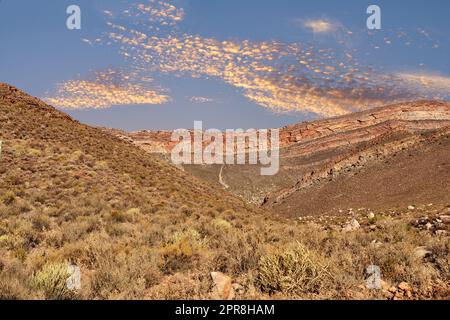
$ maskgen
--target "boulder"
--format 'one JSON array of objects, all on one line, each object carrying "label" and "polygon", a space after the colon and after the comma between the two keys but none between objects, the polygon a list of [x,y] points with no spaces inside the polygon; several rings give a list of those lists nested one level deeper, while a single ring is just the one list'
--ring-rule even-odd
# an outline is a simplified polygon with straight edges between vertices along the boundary
[{"label": "boulder", "polygon": [[213,281],[213,295],[215,299],[220,300],[232,300],[234,297],[234,290],[232,286],[232,282],[230,277],[220,272],[211,272],[211,277]]},{"label": "boulder", "polygon": [[343,228],[342,231],[345,232],[351,232],[356,230],[360,228],[360,224],[359,223],[356,219],[353,219],[347,223]]}]

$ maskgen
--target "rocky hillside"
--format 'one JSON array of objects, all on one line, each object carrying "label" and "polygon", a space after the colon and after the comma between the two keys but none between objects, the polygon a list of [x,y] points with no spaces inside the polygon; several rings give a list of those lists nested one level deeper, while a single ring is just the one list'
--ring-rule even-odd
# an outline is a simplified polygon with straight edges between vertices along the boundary
[{"label": "rocky hillside", "polygon": [[290,215],[338,213],[347,208],[371,208],[375,209],[404,208],[412,204],[426,204],[431,203],[445,205],[450,202],[450,126],[445,128],[416,133],[405,131],[393,131],[385,134],[373,140],[359,144],[345,153],[334,156],[328,161],[314,167],[299,177],[295,184],[267,195],[263,206],[276,207],[278,212]]},{"label": "rocky hillside", "polygon": [[[387,106],[339,117],[310,122],[305,122],[285,127],[280,129],[280,147],[285,148],[296,145],[296,150],[300,149],[305,153],[312,153],[336,147],[368,141],[394,130],[401,130],[416,131],[440,128],[450,124],[450,104],[445,102],[427,101],[418,101]],[[131,141],[152,153],[169,153],[176,143],[170,141],[171,137],[171,131],[158,130],[160,131],[145,130],[127,133],[116,129],[109,129],[110,132],[125,140]]]},{"label": "rocky hillside", "polygon": [[321,150],[368,141],[387,133],[400,130],[406,130],[412,132],[416,132],[421,130],[436,129],[450,124],[450,103],[431,101],[419,101],[417,102],[405,103],[387,106],[339,117],[311,122],[302,123],[295,125],[286,127],[281,130],[280,138],[282,147],[287,147],[295,145],[299,145],[304,152],[317,152]]}]

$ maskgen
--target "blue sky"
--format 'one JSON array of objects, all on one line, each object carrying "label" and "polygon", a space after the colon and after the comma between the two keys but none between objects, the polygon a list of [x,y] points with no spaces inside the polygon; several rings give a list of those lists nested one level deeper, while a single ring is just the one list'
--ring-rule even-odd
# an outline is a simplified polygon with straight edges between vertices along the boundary
[{"label": "blue sky", "polygon": [[[448,99],[450,76],[450,2],[445,0],[425,1],[360,1],[229,0],[225,1],[187,0],[169,1],[161,3],[146,1],[69,1],[43,0],[39,1],[1,0],[0,5],[0,81],[12,84],[59,107],[84,123],[120,128],[127,130],[189,128],[195,120],[203,120],[205,127],[223,128],[277,127],[306,120],[343,114],[392,102],[420,98]],[[378,4],[382,11],[382,29],[370,32],[366,28],[366,8],[371,4]],[[66,8],[73,3],[81,8],[82,30],[66,29]]]}]

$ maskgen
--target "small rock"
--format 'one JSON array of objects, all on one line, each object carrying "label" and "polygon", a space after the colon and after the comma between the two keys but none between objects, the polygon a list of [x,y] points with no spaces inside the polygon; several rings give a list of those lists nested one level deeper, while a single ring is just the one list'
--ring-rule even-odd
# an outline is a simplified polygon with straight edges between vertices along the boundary
[{"label": "small rock", "polygon": [[356,230],[360,228],[360,224],[359,223],[356,219],[353,219],[345,225],[342,230],[344,232],[351,232]]},{"label": "small rock", "polygon": [[[401,291],[397,291],[395,294],[394,300],[401,299],[403,298],[403,293]],[[396,298],[398,299],[395,299]]]},{"label": "small rock", "polygon": [[376,225],[370,225],[369,229],[371,230],[369,231],[374,231],[378,228],[377,227]]},{"label": "small rock", "polygon": [[425,227],[428,231],[429,230],[434,226],[429,222],[425,225]]},{"label": "small rock", "polygon": [[440,218],[440,221],[441,219],[443,223],[449,224],[450,222],[450,215],[442,215],[438,218]]},{"label": "small rock", "polygon": [[354,292],[352,295],[354,300],[365,300],[365,294],[362,292]]},{"label": "small rock", "polygon": [[371,247],[376,249],[382,246],[382,242],[381,242],[377,240],[373,240],[371,243]]},{"label": "small rock", "polygon": [[412,287],[406,282],[401,282],[398,286],[398,288],[404,291],[411,291],[412,289]]},{"label": "small rock", "polygon": [[409,207],[408,205],[408,210],[415,210],[415,206],[411,205]]},{"label": "small rock", "polygon": [[391,286],[390,284],[383,280],[381,280],[381,287],[383,291],[389,291],[389,289]]},{"label": "small rock", "polygon": [[213,291],[215,298],[221,300],[232,300],[234,297],[234,291],[232,285],[231,278],[227,276],[220,272],[211,272],[211,276],[214,284]]},{"label": "small rock", "polygon": [[393,286],[392,286],[387,290],[392,293],[396,293],[397,292],[397,288]]},{"label": "small rock", "polygon": [[371,220],[375,218],[375,214],[372,212],[370,212],[367,217],[368,217],[369,220]]},{"label": "small rock", "polygon": [[414,255],[419,259],[423,259],[429,256],[432,252],[428,250],[427,249],[425,246],[422,246],[415,248]]}]

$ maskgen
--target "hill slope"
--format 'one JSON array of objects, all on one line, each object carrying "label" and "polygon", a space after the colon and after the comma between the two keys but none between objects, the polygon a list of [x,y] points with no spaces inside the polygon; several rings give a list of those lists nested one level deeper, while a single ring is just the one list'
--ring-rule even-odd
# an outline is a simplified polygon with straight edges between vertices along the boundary
[{"label": "hill slope", "polygon": [[418,133],[399,131],[391,132],[369,142],[360,144],[349,153],[336,157],[321,166],[316,166],[309,172],[298,178],[297,182],[290,187],[276,192],[267,196],[265,206],[275,207],[277,211],[289,215],[322,214],[336,214],[344,209],[351,208],[368,208],[380,210],[395,208],[405,208],[411,205],[431,203],[445,205],[450,204],[450,127]]},{"label": "hill slope", "polygon": [[[0,137],[3,143],[0,165],[0,232],[1,268],[18,268],[11,276],[19,278],[0,285],[0,296],[25,294],[20,287],[8,287],[29,271],[42,269],[48,263],[65,261],[83,266],[88,285],[84,293],[86,297],[101,298],[122,297],[142,297],[146,294],[165,297],[175,293],[159,293],[156,287],[151,294],[148,290],[171,274],[187,271],[195,278],[203,268],[202,276],[217,269],[229,272],[245,271],[245,261],[254,244],[248,243],[244,234],[252,234],[251,220],[265,220],[264,215],[240,200],[188,175],[134,146],[101,131],[81,124],[66,115],[10,86],[0,84]],[[215,224],[239,225],[235,237],[227,241]],[[203,241],[208,236],[208,248],[203,248]],[[201,296],[200,292],[192,292],[192,297]],[[184,281],[192,281],[186,273]],[[186,285],[185,291],[193,289]],[[240,253],[232,252],[239,249]]]}]

